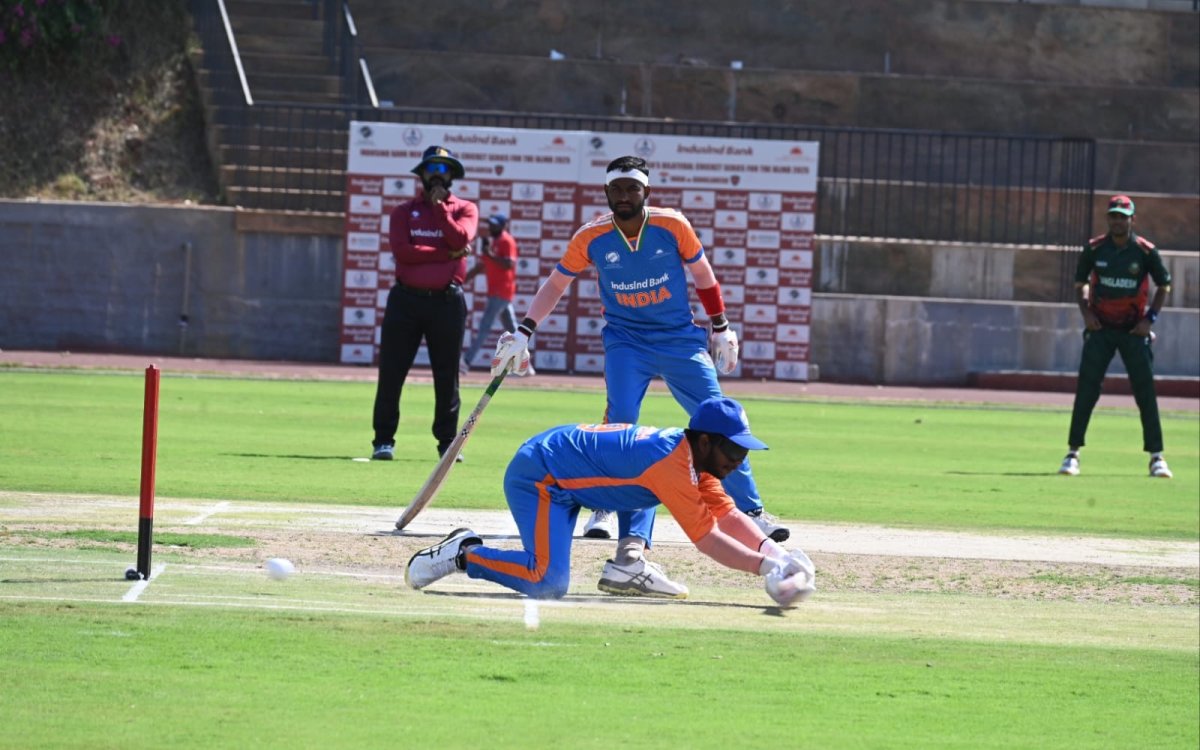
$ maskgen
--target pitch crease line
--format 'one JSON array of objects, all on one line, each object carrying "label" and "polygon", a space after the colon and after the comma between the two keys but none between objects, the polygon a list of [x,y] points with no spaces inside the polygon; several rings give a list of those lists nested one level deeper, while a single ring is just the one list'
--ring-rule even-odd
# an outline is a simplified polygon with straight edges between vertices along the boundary
[{"label": "pitch crease line", "polygon": [[136,602],[142,593],[154,579],[164,571],[167,566],[165,563],[159,565],[152,569],[148,579],[136,582],[122,598],[122,602]]},{"label": "pitch crease line", "polygon": [[198,525],[202,523],[212,516],[225,511],[232,505],[226,501],[221,501],[208,510],[192,518],[185,521],[183,525]]}]

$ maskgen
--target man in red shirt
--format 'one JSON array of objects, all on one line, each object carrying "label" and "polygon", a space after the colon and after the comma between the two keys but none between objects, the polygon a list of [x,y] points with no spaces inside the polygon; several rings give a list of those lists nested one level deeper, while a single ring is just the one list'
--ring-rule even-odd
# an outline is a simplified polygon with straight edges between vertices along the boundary
[{"label": "man in red shirt", "polygon": [[[494,321],[498,315],[504,330],[511,333],[516,330],[515,312],[512,304],[515,292],[515,273],[518,250],[515,238],[507,231],[508,217],[503,214],[494,214],[488,218],[489,237],[481,239],[481,260],[466,275],[468,281],[481,271],[486,271],[487,301],[478,329],[473,336],[471,344],[462,361],[461,368],[462,373],[468,372],[489,333]],[[520,375],[534,375],[531,367]]]},{"label": "man in red shirt", "polygon": [[432,430],[440,457],[457,434],[460,408],[458,364],[465,330],[466,308],[462,286],[466,278],[466,255],[478,229],[478,206],[451,194],[452,180],[464,178],[464,167],[447,148],[433,145],[424,151],[422,160],[413,170],[423,185],[416,198],[400,203],[390,215],[389,243],[395,262],[395,283],[389,293],[381,333],[378,382],[373,414],[374,440],[373,460],[392,460],[402,387],[423,339],[427,346],[435,389],[435,409]]}]

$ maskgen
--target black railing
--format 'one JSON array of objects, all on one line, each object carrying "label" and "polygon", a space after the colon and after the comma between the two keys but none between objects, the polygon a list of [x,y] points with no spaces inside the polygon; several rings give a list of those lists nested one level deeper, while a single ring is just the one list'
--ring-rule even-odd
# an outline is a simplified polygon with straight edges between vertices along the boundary
[{"label": "black railing", "polygon": [[1021,244],[1077,248],[1090,235],[1096,147],[1091,139],[830,127],[817,127],[476,111],[378,108],[348,9],[341,0],[313,0],[314,14],[326,20],[326,49],[343,82],[344,105],[328,106],[252,100],[236,55],[236,43],[220,12],[220,0],[192,0],[196,25],[204,46],[210,108],[210,124],[219,131],[209,139],[219,144],[216,156],[228,202],[246,207],[337,213],[343,211],[348,125],[354,119],[382,122],[501,127],[820,142],[817,232],[826,236],[943,242]]}]

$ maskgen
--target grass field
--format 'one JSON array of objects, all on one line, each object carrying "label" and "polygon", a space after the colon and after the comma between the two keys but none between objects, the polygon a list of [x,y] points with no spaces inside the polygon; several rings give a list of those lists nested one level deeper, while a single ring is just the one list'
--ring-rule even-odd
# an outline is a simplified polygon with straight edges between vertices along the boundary
[{"label": "grass field", "polygon": [[[159,444],[156,576],[140,589],[119,578],[134,549],[142,387],[140,374],[0,372],[0,697],[0,747],[493,747],[1195,748],[1200,740],[1200,567],[1149,569],[1031,564],[983,589],[963,584],[955,567],[933,591],[905,581],[903,563],[871,555],[813,554],[822,588],[798,610],[775,610],[752,578],[715,570],[685,548],[668,548],[671,570],[695,581],[688,602],[647,602],[602,596],[592,588],[609,543],[579,542],[571,595],[561,602],[540,604],[538,629],[526,628],[527,602],[496,587],[458,577],[423,593],[404,589],[400,567],[409,553],[431,540],[365,533],[389,523],[434,466],[430,388],[406,388],[398,457],[392,464],[351,461],[369,453],[372,384],[163,377]],[[1069,415],[1062,409],[744,399],[757,432],[773,447],[754,466],[769,509],[792,521],[953,530],[990,535],[1063,535],[1193,544],[1200,536],[1200,422],[1194,413],[1163,415],[1174,481],[1147,479],[1136,414],[1120,409],[1096,414],[1080,478],[1055,476]],[[603,407],[601,393],[509,389],[498,393],[431,513],[503,508],[499,476],[519,441],[548,425],[593,419]],[[649,397],[642,422],[678,425],[683,417],[669,397]],[[301,573],[282,583],[264,577],[260,563],[273,554],[297,560]],[[887,585],[865,584],[859,566],[900,567]],[[465,409],[479,396],[464,388]]]}]

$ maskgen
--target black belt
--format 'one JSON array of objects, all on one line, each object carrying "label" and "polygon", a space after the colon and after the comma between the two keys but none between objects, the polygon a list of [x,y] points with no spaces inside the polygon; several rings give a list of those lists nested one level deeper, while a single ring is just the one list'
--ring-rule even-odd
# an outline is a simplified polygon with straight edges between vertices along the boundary
[{"label": "black belt", "polygon": [[452,283],[441,289],[432,289],[412,287],[397,282],[396,287],[405,292],[410,294],[419,296],[436,297],[454,295],[461,291],[461,287],[456,283]]}]

